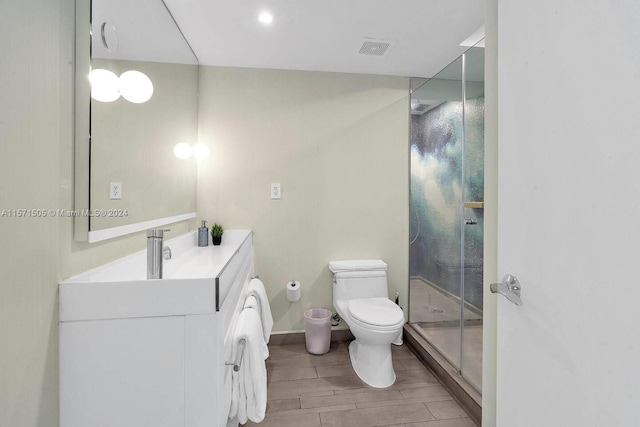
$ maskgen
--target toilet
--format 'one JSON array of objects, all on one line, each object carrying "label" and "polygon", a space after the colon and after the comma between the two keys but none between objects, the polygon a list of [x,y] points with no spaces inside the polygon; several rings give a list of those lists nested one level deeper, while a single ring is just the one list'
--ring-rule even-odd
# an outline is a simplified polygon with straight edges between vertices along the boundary
[{"label": "toilet", "polygon": [[388,298],[387,277],[387,264],[380,260],[355,260],[351,261],[331,261],[328,266],[334,275],[333,286],[333,303],[337,312],[349,327],[355,338],[349,346],[350,359],[354,370],[361,380],[370,386],[380,388],[391,386],[396,378],[392,362],[391,344],[402,345],[402,330],[404,322],[404,315],[402,309]]}]

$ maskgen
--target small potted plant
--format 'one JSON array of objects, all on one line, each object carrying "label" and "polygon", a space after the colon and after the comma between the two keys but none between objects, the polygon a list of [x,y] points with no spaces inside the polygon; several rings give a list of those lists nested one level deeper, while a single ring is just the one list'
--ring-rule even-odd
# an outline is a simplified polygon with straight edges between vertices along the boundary
[{"label": "small potted plant", "polygon": [[222,236],[224,232],[224,230],[223,226],[217,223],[215,223],[211,228],[211,233],[213,244],[214,245],[219,245],[221,244]]}]

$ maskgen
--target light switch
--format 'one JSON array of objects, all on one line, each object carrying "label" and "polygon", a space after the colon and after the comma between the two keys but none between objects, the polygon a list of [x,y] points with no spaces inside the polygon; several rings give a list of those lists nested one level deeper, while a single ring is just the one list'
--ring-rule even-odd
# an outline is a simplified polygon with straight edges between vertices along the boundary
[{"label": "light switch", "polygon": [[270,193],[271,199],[281,199],[281,184],[279,183],[271,183],[271,191]]},{"label": "light switch", "polygon": [[110,182],[109,198],[112,200],[118,200],[122,198],[122,183],[120,182],[112,182],[111,184]]}]

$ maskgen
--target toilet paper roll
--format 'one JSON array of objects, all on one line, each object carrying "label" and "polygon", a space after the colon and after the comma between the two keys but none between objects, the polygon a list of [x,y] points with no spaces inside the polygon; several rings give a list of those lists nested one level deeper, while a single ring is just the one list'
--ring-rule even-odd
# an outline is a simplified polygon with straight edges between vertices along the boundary
[{"label": "toilet paper roll", "polygon": [[299,281],[291,281],[287,283],[287,296],[288,300],[293,302],[299,300],[301,296],[300,283]]}]

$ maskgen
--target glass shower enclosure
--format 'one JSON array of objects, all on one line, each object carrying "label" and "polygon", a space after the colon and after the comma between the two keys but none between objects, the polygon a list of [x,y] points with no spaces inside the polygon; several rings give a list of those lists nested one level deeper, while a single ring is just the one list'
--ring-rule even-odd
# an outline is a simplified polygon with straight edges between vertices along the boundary
[{"label": "glass shower enclosure", "polygon": [[409,323],[475,388],[481,392],[482,382],[483,237],[484,147],[484,47],[473,47],[431,79],[412,79],[410,139],[410,241],[409,256],[410,284]]}]

